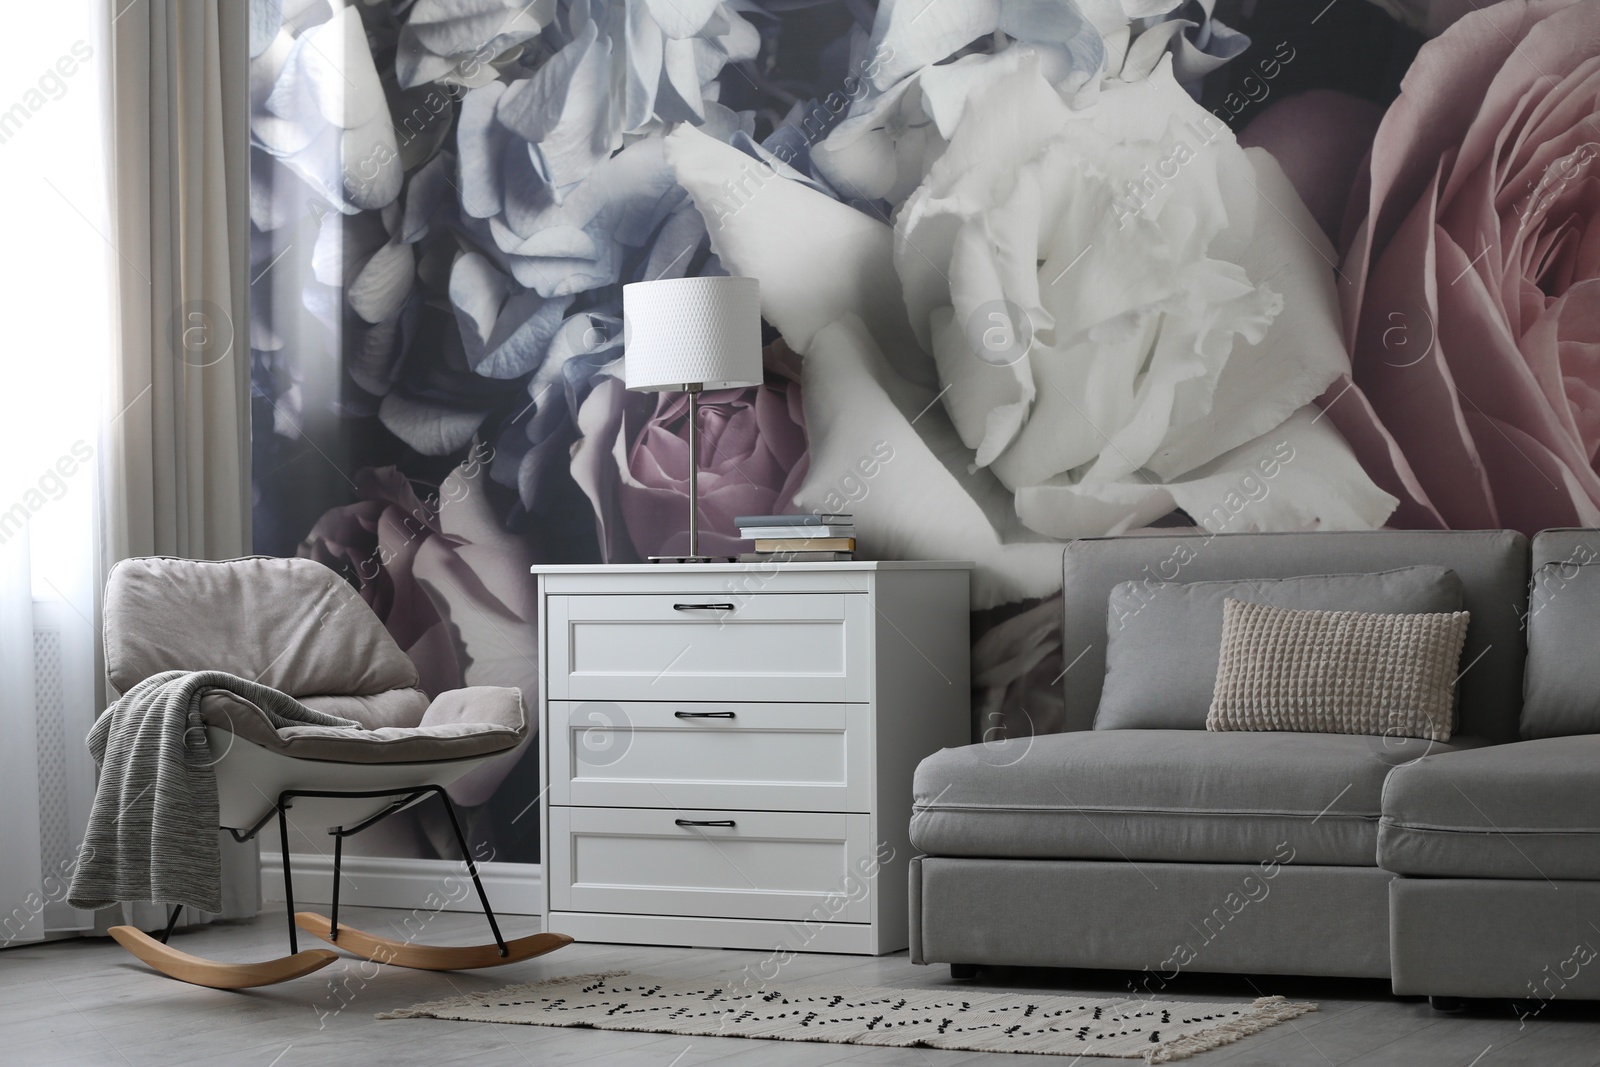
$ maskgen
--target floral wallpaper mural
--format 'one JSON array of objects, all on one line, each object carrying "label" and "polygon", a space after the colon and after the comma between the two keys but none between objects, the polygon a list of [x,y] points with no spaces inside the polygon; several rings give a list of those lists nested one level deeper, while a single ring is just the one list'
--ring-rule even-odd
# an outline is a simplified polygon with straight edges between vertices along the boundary
[{"label": "floral wallpaper mural", "polygon": [[[687,448],[683,397],[623,391],[620,287],[633,280],[739,273],[761,280],[766,342],[763,386],[705,396],[703,509],[710,552],[737,552],[735,513],[851,510],[864,557],[974,559],[974,735],[990,739],[1061,729],[1060,544],[1067,539],[1190,525],[1209,531],[1600,524],[1600,176],[1600,0],[496,0],[251,0],[253,314],[257,551],[317,558],[347,575],[414,658],[430,692],[469,683],[537,687],[531,563],[628,562],[684,549]],[[536,771],[526,748],[457,787],[486,855],[534,860]],[[441,855],[442,829],[419,817],[378,845],[401,855]]]}]

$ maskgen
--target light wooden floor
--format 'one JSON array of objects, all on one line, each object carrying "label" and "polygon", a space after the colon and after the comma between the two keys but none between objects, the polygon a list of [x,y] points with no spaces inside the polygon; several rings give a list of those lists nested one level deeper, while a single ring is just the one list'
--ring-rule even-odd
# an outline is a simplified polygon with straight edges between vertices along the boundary
[{"label": "light wooden floor", "polygon": [[[815,1067],[838,1063],[944,1067],[948,1065],[1069,1066],[1074,1062],[940,1051],[672,1036],[424,1020],[376,1021],[372,1014],[440,996],[565,974],[624,969],[666,976],[730,978],[765,958],[762,953],[576,944],[549,956],[504,969],[443,975],[382,968],[352,960],[278,987],[233,994],[185,986],[150,972],[107,939],[83,939],[0,951],[0,1063],[8,1066],[200,1064],[299,1067],[303,1065],[507,1065],[636,1064],[645,1067],[691,1067],[711,1061],[779,1067]],[[1187,976],[1174,986],[1176,999],[1203,997],[1238,999],[1273,993],[1319,1002],[1321,1011],[1190,1060],[1197,1067],[1325,1067],[1336,1064],[1495,1067],[1501,1064],[1600,1064],[1600,1007],[1554,1005],[1521,1028],[1505,1004],[1481,1004],[1465,1015],[1439,1015],[1422,1002],[1392,998],[1383,983],[1301,979]],[[947,968],[912,966],[902,954],[881,959],[819,955],[799,956],[783,968],[780,981],[927,987],[949,982]],[[220,959],[260,959],[286,951],[282,914],[269,911],[253,921],[178,933],[173,944],[188,951]],[[988,973],[976,987],[1113,996],[1125,991],[1126,976],[1113,972],[1015,970]],[[480,915],[445,913],[429,921],[423,942],[464,943],[488,939]],[[344,917],[369,931],[404,937],[396,925],[407,912],[347,908]],[[538,932],[535,918],[505,917],[507,936]]]}]

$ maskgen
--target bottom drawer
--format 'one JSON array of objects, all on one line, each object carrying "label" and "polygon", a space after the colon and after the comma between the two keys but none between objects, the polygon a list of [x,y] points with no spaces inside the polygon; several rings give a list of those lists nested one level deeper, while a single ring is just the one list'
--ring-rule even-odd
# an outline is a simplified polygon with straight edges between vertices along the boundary
[{"label": "bottom drawer", "polygon": [[834,922],[870,923],[875,850],[869,837],[869,815],[858,814],[551,807],[548,873],[551,909],[642,914],[792,920],[823,916]]}]

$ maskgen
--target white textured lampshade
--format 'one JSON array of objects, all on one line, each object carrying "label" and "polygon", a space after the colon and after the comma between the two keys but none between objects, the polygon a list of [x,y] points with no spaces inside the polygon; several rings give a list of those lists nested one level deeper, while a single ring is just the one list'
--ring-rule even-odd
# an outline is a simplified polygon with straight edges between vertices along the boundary
[{"label": "white textured lampshade", "polygon": [[734,388],[760,384],[763,380],[758,280],[745,277],[708,277],[658,280],[624,285],[623,304],[626,389],[635,390],[675,390],[691,383],[708,389]]}]

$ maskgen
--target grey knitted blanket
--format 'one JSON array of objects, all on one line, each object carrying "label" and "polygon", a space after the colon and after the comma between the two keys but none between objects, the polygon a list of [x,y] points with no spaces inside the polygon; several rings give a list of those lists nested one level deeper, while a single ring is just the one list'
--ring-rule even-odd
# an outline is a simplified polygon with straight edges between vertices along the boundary
[{"label": "grey knitted blanket", "polygon": [[153,675],[133,687],[98,718],[87,740],[100,772],[83,844],[67,898],[73,908],[99,909],[121,901],[151,901],[178,904],[213,913],[222,911],[220,848],[217,839],[219,804],[213,760],[200,713],[201,698],[208,690],[225,690],[253,703],[269,716],[275,728],[307,724],[361,729],[355,721],[319,712],[274,689],[221,671],[171,671]]}]

